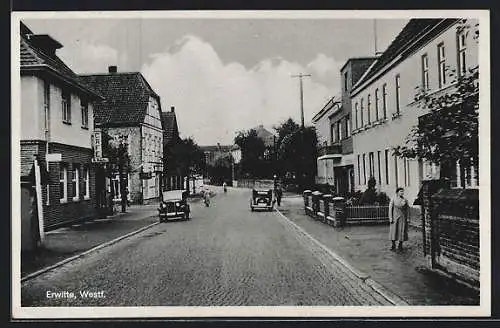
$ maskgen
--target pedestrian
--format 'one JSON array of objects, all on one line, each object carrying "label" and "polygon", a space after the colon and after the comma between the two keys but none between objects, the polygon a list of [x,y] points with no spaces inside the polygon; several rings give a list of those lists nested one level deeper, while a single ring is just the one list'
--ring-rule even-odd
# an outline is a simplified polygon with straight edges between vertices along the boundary
[{"label": "pedestrian", "polygon": [[409,207],[408,200],[404,196],[404,189],[399,186],[396,190],[396,194],[391,200],[389,204],[389,210],[390,230],[389,234],[392,245],[391,246],[391,251],[396,251],[396,242],[398,242],[398,249],[401,250],[403,249],[403,241],[408,241],[408,229],[409,211]]},{"label": "pedestrian", "polygon": [[282,191],[281,184],[279,183],[276,184],[275,192],[277,204],[279,207],[281,203],[282,194],[284,192]]}]

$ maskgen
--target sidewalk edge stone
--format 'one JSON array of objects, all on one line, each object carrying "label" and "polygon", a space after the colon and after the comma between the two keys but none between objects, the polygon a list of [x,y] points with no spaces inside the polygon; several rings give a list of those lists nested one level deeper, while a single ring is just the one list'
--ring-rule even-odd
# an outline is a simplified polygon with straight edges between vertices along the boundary
[{"label": "sidewalk edge stone", "polygon": [[372,279],[371,279],[369,275],[358,270],[351,265],[344,259],[327,247],[317,240],[302,228],[283,214],[280,210],[276,209],[277,214],[278,213],[290,223],[295,226],[295,228],[301,231],[305,234],[315,243],[320,247],[326,251],[338,262],[352,273],[359,279],[377,293],[394,305],[401,306],[408,306],[409,304],[397,295],[389,291],[383,286]]},{"label": "sidewalk edge stone", "polygon": [[114,244],[122,240],[132,236],[150,228],[159,224],[159,222],[155,222],[151,224],[116,238],[112,240],[98,245],[94,247],[83,252],[68,258],[49,266],[29,274],[21,278],[21,284],[40,275],[59,267],[89,254],[96,251]]}]

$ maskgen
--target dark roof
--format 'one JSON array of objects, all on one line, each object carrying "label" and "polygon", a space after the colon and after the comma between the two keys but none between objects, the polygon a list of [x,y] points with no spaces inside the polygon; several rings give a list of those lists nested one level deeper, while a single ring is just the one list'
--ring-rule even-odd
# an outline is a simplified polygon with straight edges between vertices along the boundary
[{"label": "dark roof", "polygon": [[146,114],[150,96],[155,98],[159,101],[159,96],[154,92],[140,72],[132,72],[130,73],[112,73],[88,75],[80,75],[81,79],[104,96],[106,100],[96,103],[94,111],[96,124],[103,126],[139,124],[143,122]]},{"label": "dark roof", "polygon": [[428,41],[434,38],[441,32],[455,23],[458,19],[411,19],[405,26],[388,47],[366,72],[362,78],[357,82],[353,89],[354,92],[359,91],[358,88],[364,83],[386,67],[386,66],[400,55],[402,55],[401,60],[423,45]]},{"label": "dark roof", "polygon": [[257,127],[253,129],[255,129],[257,133],[257,137],[261,139],[264,143],[266,147],[269,147],[274,145],[274,134],[262,126],[264,125],[260,125]]},{"label": "dark roof", "polygon": [[[56,44],[60,44],[48,36],[32,35],[31,31],[22,23],[20,46],[20,69],[22,74],[32,71],[46,70],[54,74],[67,83],[79,89],[86,94],[98,98],[102,98],[97,92],[80,80],[79,76],[70,69],[55,53],[50,54],[44,49],[39,48],[36,44],[40,42],[32,42],[36,40],[44,39],[45,41],[50,40],[54,47],[59,48]],[[30,39],[31,34],[34,40]]]},{"label": "dark roof", "polygon": [[175,112],[171,111],[167,111],[169,112],[161,112],[161,118],[163,129],[163,143],[165,144],[170,143],[174,139],[179,137],[178,132],[178,126],[177,124]]},{"label": "dark roof", "polygon": [[337,96],[338,97],[333,97],[329,99],[320,111],[316,114],[314,116],[312,119],[313,122],[317,122],[318,121],[331,109],[337,104],[341,104],[340,100],[336,100],[341,98]]}]

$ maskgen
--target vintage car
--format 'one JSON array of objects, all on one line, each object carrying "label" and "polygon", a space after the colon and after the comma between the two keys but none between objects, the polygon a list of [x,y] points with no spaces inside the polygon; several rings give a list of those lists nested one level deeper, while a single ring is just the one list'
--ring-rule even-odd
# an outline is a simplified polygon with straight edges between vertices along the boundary
[{"label": "vintage car", "polygon": [[253,211],[257,209],[261,209],[265,210],[272,211],[274,203],[273,200],[273,192],[271,188],[268,188],[264,189],[260,188],[258,189],[254,188],[252,191],[252,196],[250,200],[250,205],[251,211]]},{"label": "vintage car", "polygon": [[162,200],[158,209],[160,222],[165,222],[171,219],[180,218],[186,220],[190,220],[190,208],[187,202],[187,198],[188,194],[186,190],[173,190],[169,191],[164,191],[162,194]]}]

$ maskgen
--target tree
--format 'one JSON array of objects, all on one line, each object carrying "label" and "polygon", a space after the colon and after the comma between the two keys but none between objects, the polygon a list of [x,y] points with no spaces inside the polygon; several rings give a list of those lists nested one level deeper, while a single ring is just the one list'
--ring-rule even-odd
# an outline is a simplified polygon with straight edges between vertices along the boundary
[{"label": "tree", "polygon": [[[455,166],[456,161],[460,162],[462,170],[478,163],[479,151],[478,117],[479,113],[479,67],[477,66],[459,74],[454,70],[448,69],[448,75],[453,79],[452,83],[455,87],[444,93],[429,94],[428,90],[418,87],[415,98],[420,107],[428,109],[429,113],[419,118],[419,124],[413,128],[405,141],[405,145],[394,147],[394,154],[400,156],[408,158],[420,158],[439,165],[443,168]],[[467,20],[462,20],[457,27],[457,32],[473,33],[473,39],[478,40],[479,35],[478,24],[471,26]],[[447,171],[442,171],[445,176]]]},{"label": "tree", "polygon": [[283,137],[278,149],[278,158],[282,165],[283,172],[288,172],[295,176],[300,188],[310,187],[314,183],[316,172],[317,144],[317,135],[314,127],[306,127],[290,133]]},{"label": "tree", "polygon": [[190,177],[194,174],[202,174],[205,170],[205,164],[204,153],[201,149],[191,137],[179,139],[170,146],[164,148],[164,161],[167,172],[176,172],[182,176]]},{"label": "tree", "polygon": [[252,177],[260,177],[263,175],[262,168],[262,163],[264,159],[265,145],[262,139],[259,138],[255,129],[251,129],[246,131],[239,131],[235,137],[234,142],[241,148],[242,156],[240,164],[240,169],[242,174],[251,176]]},{"label": "tree", "polygon": [[[104,157],[108,157],[109,161],[107,176],[111,178],[114,174],[118,173],[119,175],[121,200],[121,211],[126,213],[127,197],[127,184],[128,186],[127,176],[130,171],[130,157],[128,153],[128,141],[123,136],[119,136],[116,139],[110,136],[107,132],[103,131],[102,135],[103,145],[102,144]],[[116,190],[112,189],[115,194]]]}]

